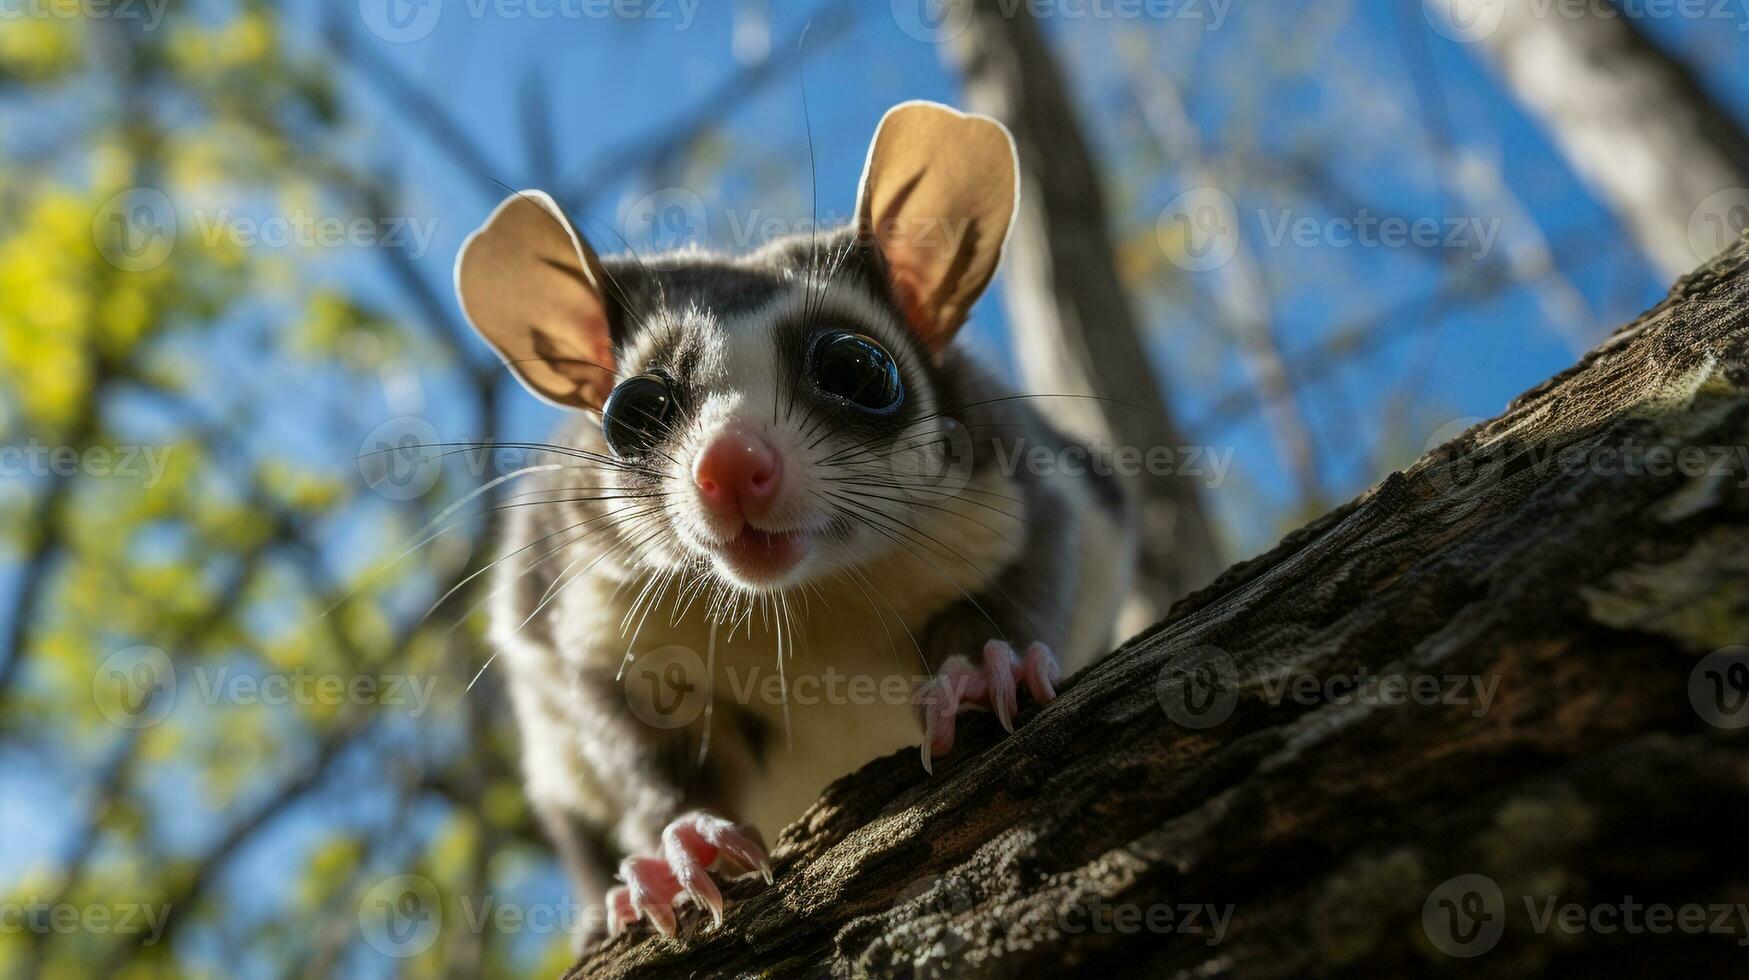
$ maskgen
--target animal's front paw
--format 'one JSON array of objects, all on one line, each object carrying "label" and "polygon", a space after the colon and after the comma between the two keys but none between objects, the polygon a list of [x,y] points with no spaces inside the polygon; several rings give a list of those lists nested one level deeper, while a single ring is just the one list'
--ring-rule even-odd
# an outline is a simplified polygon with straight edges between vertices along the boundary
[{"label": "animal's front paw", "polygon": [[934,678],[919,690],[916,700],[924,730],[920,756],[926,770],[932,772],[933,759],[947,755],[954,744],[957,714],[964,709],[985,709],[993,711],[1005,729],[1013,732],[1013,719],[1018,712],[1018,693],[1023,686],[1035,701],[1045,704],[1056,697],[1055,685],[1060,678],[1060,668],[1048,647],[1036,642],[1028,646],[1024,657],[1017,656],[1009,643],[992,639],[985,644],[978,664],[959,654],[946,660]]},{"label": "animal's front paw", "polygon": [[662,832],[660,854],[628,856],[620,865],[619,878],[624,884],[611,889],[606,897],[608,932],[614,936],[645,915],[664,936],[673,936],[678,928],[674,904],[683,898],[711,911],[714,926],[722,924],[723,898],[708,872],[713,868],[732,876],[758,871],[769,885],[772,880],[770,863],[758,831],[749,825],[737,824],[703,811],[695,811],[674,819]]}]

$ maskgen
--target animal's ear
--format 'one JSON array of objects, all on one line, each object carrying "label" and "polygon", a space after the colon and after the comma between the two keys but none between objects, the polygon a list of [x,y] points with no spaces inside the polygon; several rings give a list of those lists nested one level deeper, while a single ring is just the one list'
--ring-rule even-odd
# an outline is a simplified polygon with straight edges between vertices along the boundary
[{"label": "animal's ear", "polygon": [[946,346],[965,320],[973,303],[987,286],[999,262],[1018,201],[1018,168],[1013,140],[1004,125],[986,116],[966,114],[936,103],[915,101],[896,105],[885,114],[871,143],[858,195],[859,231],[884,257],[895,300],[911,329],[932,352]]},{"label": "animal's ear", "polygon": [[550,196],[538,191],[523,191],[506,199],[462,245],[455,269],[456,289],[465,315],[476,331],[493,347],[524,385],[540,397],[562,406],[599,410],[612,388],[615,368],[607,306],[601,286],[606,281],[598,259]]}]

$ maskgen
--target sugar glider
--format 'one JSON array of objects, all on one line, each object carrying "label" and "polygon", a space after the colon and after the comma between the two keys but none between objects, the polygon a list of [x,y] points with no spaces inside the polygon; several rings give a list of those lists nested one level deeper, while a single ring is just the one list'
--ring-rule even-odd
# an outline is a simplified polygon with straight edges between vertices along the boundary
[{"label": "sugar glider", "polygon": [[[868,152],[852,223],[838,229],[801,231],[744,254],[598,255],[550,196],[532,190],[508,197],[460,249],[455,282],[467,319],[532,394],[574,412],[511,502],[489,631],[519,724],[527,793],[552,837],[595,931],[618,932],[644,919],[667,935],[690,905],[721,921],[724,900],[710,873],[771,873],[763,842],[802,813],[830,780],[899,747],[918,746],[924,767],[952,750],[958,712],[989,709],[1010,730],[1021,700],[1051,701],[1059,678],[1106,651],[1133,565],[1132,508],[1115,481],[1051,464],[1069,444],[1043,420],[1033,399],[1010,392],[952,342],[997,268],[1018,200],[1015,144],[1000,122],[931,103],[905,102],[884,115]],[[594,840],[624,854],[614,885]]]}]

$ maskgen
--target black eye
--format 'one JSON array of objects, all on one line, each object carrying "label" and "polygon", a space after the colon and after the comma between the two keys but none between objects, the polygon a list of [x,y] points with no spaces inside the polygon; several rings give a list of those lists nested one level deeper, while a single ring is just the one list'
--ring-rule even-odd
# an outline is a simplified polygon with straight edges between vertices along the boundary
[{"label": "black eye", "polygon": [[812,372],[816,383],[823,392],[843,399],[869,412],[886,414],[896,410],[902,402],[904,394],[897,367],[893,359],[879,343],[865,335],[846,332],[835,332],[823,335],[815,345],[812,362]]},{"label": "black eye", "polygon": [[615,387],[604,404],[602,414],[603,433],[611,450],[620,458],[629,459],[646,456],[652,451],[669,429],[675,406],[668,379],[659,374],[644,374],[627,379]]}]

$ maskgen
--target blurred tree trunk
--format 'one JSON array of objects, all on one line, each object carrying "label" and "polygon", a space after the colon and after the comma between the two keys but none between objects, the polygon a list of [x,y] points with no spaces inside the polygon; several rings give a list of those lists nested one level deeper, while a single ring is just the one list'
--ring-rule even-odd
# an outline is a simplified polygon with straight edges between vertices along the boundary
[{"label": "blurred tree trunk", "polygon": [[[729,882],[732,906],[721,929],[689,914],[676,941],[624,935],[577,965],[573,977],[1153,976],[1740,975],[1749,848],[1739,825],[1749,801],[1748,681],[1749,593],[1749,279],[1749,241],[1678,284],[1668,299],[1491,421],[1476,427],[1177,604],[1162,625],[1068,682],[1060,699],[1005,736],[986,716],[967,717],[961,746],[927,777],[910,751],[879,760],[839,782],[777,842],[774,886]],[[1585,910],[1701,906],[1705,928],[1565,928],[1541,914],[1571,904]]]},{"label": "blurred tree trunk", "polygon": [[1473,26],[1449,31],[1474,41],[1516,100],[1542,123],[1560,153],[1607,206],[1616,212],[1647,258],[1663,276],[1675,277],[1730,244],[1749,221],[1749,191],[1720,197],[1720,192],[1749,188],[1749,135],[1702,87],[1691,70],[1650,40],[1637,24],[1617,10],[1599,11],[1598,4],[1547,4],[1529,0],[1425,0],[1436,26],[1455,13],[1474,17]]},{"label": "blurred tree trunk", "polygon": [[[1141,329],[1119,278],[1098,174],[1061,73],[1026,5],[990,0],[971,2],[969,20],[948,45],[963,76],[967,107],[1003,120],[1016,139],[1022,177],[1021,204],[1007,248],[1004,295],[1020,367],[1031,392],[1092,397],[1047,398],[1040,410],[1079,437],[1101,446],[1178,449],[1186,444],[1169,414],[1163,386],[1152,370]],[[1126,615],[1131,632],[1158,619],[1172,601],[1209,582],[1223,565],[1196,475],[1136,475],[1126,480],[1142,526],[1137,608]]]}]

